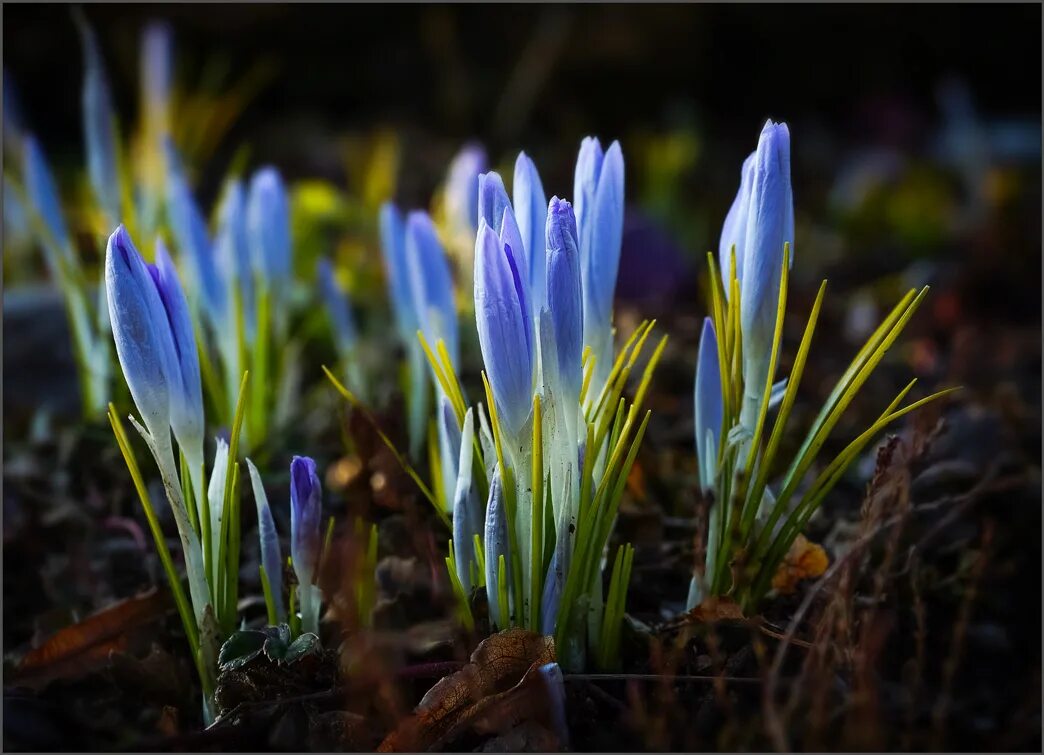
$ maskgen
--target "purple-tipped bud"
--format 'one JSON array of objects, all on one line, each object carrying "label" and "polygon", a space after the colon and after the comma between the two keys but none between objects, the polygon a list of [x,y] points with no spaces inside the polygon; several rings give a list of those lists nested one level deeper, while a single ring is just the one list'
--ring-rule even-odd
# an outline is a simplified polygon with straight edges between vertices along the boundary
[{"label": "purple-tipped bud", "polygon": [[514,438],[522,428],[530,412],[533,394],[534,362],[533,331],[525,282],[511,246],[505,242],[481,219],[476,241],[475,260],[475,313],[480,345],[486,372],[493,394],[501,424],[508,437]]},{"label": "purple-tipped bud", "polygon": [[459,367],[458,327],[454,297],[454,285],[448,260],[431,218],[424,211],[411,211],[407,219],[405,241],[405,249],[413,307],[419,319],[419,324],[425,338],[433,349],[440,338],[444,341],[452,363]]},{"label": "purple-tipped bud", "polygon": [[503,486],[498,465],[491,479],[489,497],[486,508],[484,544],[486,586],[490,615],[493,625],[499,628],[507,628],[510,617],[502,615],[498,599],[500,582],[499,577],[499,558],[504,556],[507,569],[506,578],[509,585],[511,580],[510,552],[508,546],[508,535]]},{"label": "purple-tipped bud", "polygon": [[485,222],[487,226],[494,230],[502,243],[510,246],[519,269],[528,290],[530,263],[527,249],[511,203],[506,192],[502,179],[497,172],[490,172],[480,176],[479,187],[479,223]]},{"label": "purple-tipped bud", "polygon": [[[562,385],[565,397],[578,398],[582,380],[582,363],[584,314],[582,302],[580,259],[574,214],[570,203],[553,196],[548,208],[546,231],[546,297],[552,328],[558,378]],[[547,360],[553,355],[545,354],[542,359]]]},{"label": "purple-tipped bud", "polygon": [[133,399],[145,425],[157,443],[169,445],[169,425],[171,417],[171,382],[179,372],[173,339],[167,314],[153,278],[146,264],[134,246],[125,228],[121,224],[108,240],[105,264],[105,280],[109,312],[118,358]]},{"label": "purple-tipped bud", "polygon": [[309,457],[294,456],[291,463],[291,554],[295,571],[301,585],[310,585],[318,567],[318,561],[321,543],[321,518],[322,514],[321,487],[314,460]]},{"label": "purple-tipped bud", "polygon": [[276,292],[287,282],[291,274],[292,256],[289,203],[285,187],[278,171],[269,165],[255,172],[251,179],[247,207],[246,227],[254,269],[261,275],[263,280]]},{"label": "purple-tipped bud", "polygon": [[454,555],[458,577],[466,595],[470,594],[472,587],[471,570],[475,562],[474,537],[483,533],[483,513],[480,501],[474,486],[472,470],[473,458],[474,423],[474,411],[470,407],[466,413],[463,431],[460,435],[459,454],[453,501],[453,535]]},{"label": "purple-tipped bud", "polygon": [[456,231],[474,233],[478,223],[478,209],[479,175],[487,170],[487,155],[480,144],[467,144],[459,151],[450,164],[446,181],[445,198],[447,216],[451,225]]},{"label": "purple-tipped bud", "polygon": [[698,349],[694,396],[695,400],[695,436],[697,456],[699,465],[701,487],[706,492],[713,489],[718,457],[718,450],[723,414],[723,405],[717,343],[712,320],[708,316],[704,321]]},{"label": "purple-tipped bud", "polygon": [[539,174],[534,163],[524,152],[520,152],[515,163],[513,186],[513,206],[523,244],[529,261],[528,279],[533,298],[532,307],[534,312],[539,312],[545,303],[545,252],[544,247],[547,218],[547,201]]},{"label": "purple-tipped bud", "polygon": [[278,536],[268,500],[259,473],[249,457],[246,461],[248,467],[257,510],[260,554],[262,567],[268,581],[277,617],[282,620],[284,616],[282,593],[282,560]]}]

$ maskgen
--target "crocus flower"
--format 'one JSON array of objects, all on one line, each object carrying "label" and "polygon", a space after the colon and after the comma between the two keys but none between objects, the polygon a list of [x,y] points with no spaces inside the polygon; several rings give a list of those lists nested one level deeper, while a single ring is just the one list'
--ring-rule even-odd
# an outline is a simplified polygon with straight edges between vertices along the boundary
[{"label": "crocus flower", "polygon": [[279,292],[291,275],[291,248],[289,202],[281,176],[275,168],[269,166],[258,169],[251,178],[247,208],[247,231],[254,268],[273,292]]},{"label": "crocus flower", "polygon": [[624,206],[624,165],[621,147],[615,140],[604,153],[597,138],[589,137],[582,142],[575,170],[574,199],[580,254],[584,309],[584,343],[592,348],[596,361],[596,374],[600,388],[612,366],[612,307],[621,250]]},{"label": "crocus flower", "polygon": [[246,194],[241,181],[232,179],[226,186],[218,211],[218,229],[214,252],[230,298],[238,291],[244,318],[245,335],[249,343],[253,341],[256,330],[256,309],[254,289],[254,275],[247,232],[246,215]]},{"label": "crocus flower", "polygon": [[[55,266],[58,258],[67,258],[71,256],[68,252],[68,236],[61,209],[60,199],[55,181],[43,152],[34,136],[27,134],[23,141],[23,176],[27,198],[31,206],[35,209],[51,238],[51,243],[45,245],[55,257],[50,263]],[[52,270],[52,274],[57,274],[57,270]]]},{"label": "crocus flower", "polygon": [[[548,208],[546,227],[546,297],[555,348],[555,371],[564,393],[564,400],[578,400],[582,379],[582,362],[584,313],[582,305],[580,261],[575,218],[570,203],[553,196]],[[545,363],[552,357],[544,353]]]},{"label": "crocus flower", "polygon": [[483,222],[496,232],[502,243],[510,246],[520,274],[528,290],[529,268],[528,253],[510,200],[507,194],[501,177],[495,171],[480,175],[479,188],[479,223]]},{"label": "crocus flower", "polygon": [[513,208],[529,264],[527,273],[533,300],[532,304],[533,312],[539,312],[544,305],[545,297],[545,269],[544,240],[548,210],[547,201],[539,174],[534,163],[524,152],[520,152],[515,163],[513,186]]},{"label": "crocus flower", "polygon": [[471,564],[475,562],[474,537],[483,533],[483,511],[474,484],[474,478],[472,474],[474,427],[474,410],[469,408],[465,416],[464,427],[460,437],[459,450],[454,495],[452,500],[453,514],[453,537],[454,555],[458,576],[465,593],[469,595],[472,588],[471,571]]},{"label": "crocus flower", "polygon": [[223,277],[218,268],[204,217],[191,192],[172,144],[168,142],[167,206],[170,224],[179,252],[187,258],[197,298],[193,304],[201,307],[211,324],[219,331],[224,331],[228,311],[227,294]]},{"label": "crocus flower", "polygon": [[154,279],[145,262],[134,246],[125,228],[121,224],[108,240],[105,264],[105,278],[109,312],[118,358],[133,399],[148,431],[156,443],[169,448],[172,392],[182,390],[178,360],[167,313]]},{"label": "crocus flower", "polygon": [[291,553],[295,569],[301,584],[309,584],[317,569],[321,538],[321,488],[314,460],[309,457],[294,456],[291,463]]},{"label": "crocus flower", "polygon": [[494,471],[490,484],[489,496],[486,508],[484,542],[486,590],[489,597],[489,611],[493,625],[500,628],[507,628],[510,617],[502,615],[497,597],[499,593],[499,560],[502,555],[505,559],[506,571],[505,577],[510,585],[511,578],[511,564],[503,486],[498,465]]},{"label": "crocus flower", "polygon": [[419,318],[419,326],[428,342],[433,348],[439,338],[444,341],[452,362],[455,366],[459,364],[458,330],[453,281],[448,260],[431,218],[424,211],[411,211],[407,218],[405,240],[405,252],[414,311]]},{"label": "crocus flower", "polygon": [[750,201],[750,194],[753,181],[756,152],[752,152],[742,164],[740,187],[724,221],[719,244],[719,266],[726,298],[730,293],[730,271],[732,250],[735,249],[736,278],[741,281],[746,249],[746,232]]},{"label": "crocus flower", "polygon": [[105,214],[109,228],[120,220],[120,183],[117,171],[114,117],[111,96],[102,58],[94,30],[83,20],[79,24],[84,47],[85,77],[83,87],[83,103],[84,131],[90,182],[96,198]]},{"label": "crocus flower", "polygon": [[790,171],[790,139],[788,126],[767,121],[763,128],[754,160],[746,227],[743,271],[740,279],[741,305],[740,319],[743,342],[745,395],[740,419],[744,426],[753,427],[766,380],[775,327],[781,274],[781,258],[785,243],[790,243],[790,262],[793,258],[794,216]]},{"label": "crocus flower", "polygon": [[509,438],[515,438],[522,428],[530,412],[533,397],[534,339],[525,280],[511,245],[504,241],[481,219],[475,253],[475,313],[481,351],[486,371],[502,427]]},{"label": "crocus flower", "polygon": [[698,350],[695,383],[695,437],[701,487],[705,493],[713,489],[723,414],[723,405],[717,343],[712,319],[708,317],[704,319]]},{"label": "crocus flower", "polygon": [[406,227],[401,213],[393,203],[386,202],[380,207],[379,222],[382,255],[389,293],[392,303],[395,317],[404,345],[412,344],[419,324],[414,306],[408,266],[406,262]]},{"label": "crocus flower", "polygon": [[170,424],[179,445],[187,458],[197,496],[202,495],[202,476],[204,429],[204,413],[197,345],[186,299],[175,268],[162,240],[158,239],[155,250],[156,264],[147,266],[160,298],[174,349],[174,370],[169,377],[170,387]]},{"label": "crocus flower", "polygon": [[325,303],[332,323],[337,345],[342,354],[346,354],[352,351],[355,347],[357,339],[357,331],[351,308],[351,304],[347,294],[336,280],[332,264],[327,258],[321,258],[317,265],[317,276],[320,293]]},{"label": "crocus flower", "polygon": [[457,154],[451,162],[447,173],[445,195],[446,213],[452,232],[472,234],[476,231],[478,220],[478,197],[479,175],[487,170],[487,156],[482,146],[478,144],[467,144]]},{"label": "crocus flower", "polygon": [[249,472],[257,511],[259,540],[261,563],[270,587],[276,615],[280,620],[285,616],[282,595],[282,560],[278,536],[269,504],[259,473],[249,457],[246,461]]}]

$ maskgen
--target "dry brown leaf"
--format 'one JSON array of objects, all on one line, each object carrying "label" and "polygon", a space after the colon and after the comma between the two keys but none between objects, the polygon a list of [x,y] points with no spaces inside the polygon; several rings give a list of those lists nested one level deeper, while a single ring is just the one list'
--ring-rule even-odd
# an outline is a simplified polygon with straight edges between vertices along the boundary
[{"label": "dry brown leaf", "polygon": [[467,665],[454,674],[443,678],[426,693],[411,717],[402,722],[397,729],[388,735],[377,750],[383,752],[422,751],[435,748],[449,741],[466,727],[492,716],[505,694],[516,688],[530,689],[521,683],[531,670],[556,660],[553,639],[522,629],[510,629],[491,636],[478,645]]},{"label": "dry brown leaf", "polygon": [[56,678],[73,678],[81,676],[106,665],[112,651],[124,651],[128,646],[131,632],[162,617],[170,604],[169,594],[154,589],[146,593],[124,600],[95,613],[78,623],[59,630],[40,646],[28,652],[16,670],[16,680],[21,684],[40,684]]},{"label": "dry brown leaf", "polygon": [[829,563],[825,550],[819,545],[808,540],[804,536],[799,534],[781,563],[772,581],[772,587],[780,594],[789,594],[794,592],[798,583],[805,579],[812,579],[822,576],[825,572]]}]

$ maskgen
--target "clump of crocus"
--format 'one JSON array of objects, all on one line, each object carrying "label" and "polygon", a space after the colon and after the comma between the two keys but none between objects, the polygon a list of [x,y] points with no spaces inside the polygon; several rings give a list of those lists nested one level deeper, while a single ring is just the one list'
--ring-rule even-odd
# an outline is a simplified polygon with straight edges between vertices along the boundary
[{"label": "clump of crocus", "polygon": [[[448,563],[466,622],[470,622],[469,590],[485,586],[491,620],[496,627],[522,626],[556,636],[563,662],[573,669],[582,666],[589,650],[603,667],[614,664],[618,650],[619,632],[633,549],[623,545],[616,555],[608,596],[603,596],[601,577],[604,555],[624,486],[649,418],[639,410],[665,338],[649,360],[632,403],[621,395],[651,331],[651,323],[643,323],[613,360],[611,301],[619,250],[599,232],[589,231],[588,255],[603,255],[612,275],[597,265],[588,268],[598,281],[585,281],[583,244],[571,204],[554,196],[548,204],[533,162],[522,153],[516,162],[513,203],[499,175],[493,172],[480,176],[474,262],[474,302],[489,423],[480,409],[468,407],[445,349],[428,350],[433,371],[461,432],[453,501],[453,537]],[[612,229],[622,222],[622,157],[616,144],[607,165],[584,167],[596,187],[588,223]],[[596,347],[585,340],[587,333],[597,333],[597,349],[609,363],[599,387],[595,384]],[[588,315],[600,320],[587,327]]]},{"label": "clump of crocus", "polygon": [[205,485],[204,452],[205,421],[197,346],[188,305],[174,266],[161,242],[156,245],[156,264],[145,263],[122,225],[109,238],[105,262],[105,288],[112,331],[121,368],[141,419],[130,419],[154,456],[177,527],[188,578],[190,603],[185,598],[117,410],[110,404],[109,417],[150,523],[198,668],[209,706],[219,640],[236,627],[239,548],[239,466],[236,460],[243,408],[242,392],[229,444],[219,439],[209,485]]},{"label": "clump of crocus", "polygon": [[[774,383],[780,352],[790,267],[794,258],[794,215],[790,171],[790,134],[786,125],[768,121],[763,128],[756,151],[743,163],[740,189],[724,223],[718,260],[708,253],[711,317],[704,321],[697,361],[695,388],[695,424],[701,488],[711,501],[704,570],[694,576],[688,601],[690,609],[706,596],[732,595],[747,611],[756,607],[769,590],[778,565],[801,530],[854,459],[887,424],[949,391],[942,391],[899,408],[915,381],[906,386],[872,425],[829,462],[808,486],[802,486],[828,435],[915,312],[928,290],[908,291],[851,362],[817,416],[773,494],[768,484],[803,372],[827,283],[821,285],[787,380]],[[769,433],[768,410],[778,402],[779,410]]]}]

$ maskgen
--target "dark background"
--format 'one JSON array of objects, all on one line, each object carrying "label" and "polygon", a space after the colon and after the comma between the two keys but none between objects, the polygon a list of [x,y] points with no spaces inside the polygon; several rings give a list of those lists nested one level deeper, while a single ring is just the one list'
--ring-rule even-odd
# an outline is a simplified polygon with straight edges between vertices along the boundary
[{"label": "dark background", "polygon": [[[272,155],[290,173],[324,171],[321,159],[308,160],[305,146],[285,136],[289,123],[304,131],[358,129],[380,124],[418,129],[451,143],[478,136],[497,158],[523,146],[539,152],[543,145],[569,145],[569,152],[586,132],[615,137],[633,130],[696,123],[709,144],[736,152],[720,162],[738,166],[766,116],[789,121],[795,133],[860,143],[917,141],[933,111],[938,84],[950,76],[966,81],[980,112],[998,116],[1040,116],[1041,5],[748,5],[412,6],[400,5],[91,5],[83,8],[98,32],[123,123],[136,113],[139,32],[148,19],[165,18],[174,26],[178,73],[199,71],[207,58],[225,55],[233,75],[262,59],[277,65],[277,73],[243,115],[226,143],[252,138],[261,144],[278,124],[285,137],[270,138]],[[81,49],[68,7],[51,4],[4,7],[4,64],[17,83],[27,121],[56,155],[80,149]],[[567,161],[558,169],[568,178]]]}]

